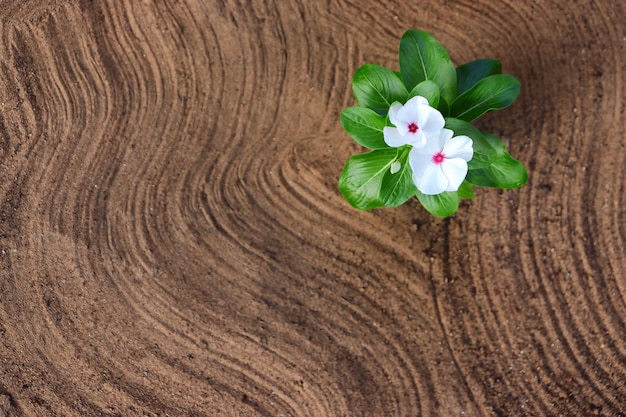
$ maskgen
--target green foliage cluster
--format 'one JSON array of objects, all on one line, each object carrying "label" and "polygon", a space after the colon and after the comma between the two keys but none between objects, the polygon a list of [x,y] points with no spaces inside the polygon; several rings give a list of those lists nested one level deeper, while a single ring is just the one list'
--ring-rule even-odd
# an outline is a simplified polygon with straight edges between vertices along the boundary
[{"label": "green foliage cluster", "polygon": [[[427,211],[438,217],[448,217],[457,211],[460,199],[474,198],[473,185],[509,189],[521,187],[527,180],[526,168],[508,153],[502,141],[496,136],[479,130],[469,123],[487,112],[509,106],[519,94],[520,84],[513,76],[502,74],[501,62],[491,59],[480,59],[454,68],[446,50],[430,34],[417,30],[409,30],[402,36],[399,53],[400,72],[396,72],[381,66],[370,64],[361,66],[354,75],[352,85],[358,106],[346,108],[340,118],[342,126],[355,141],[372,151],[352,156],[345,165],[339,180],[339,189],[348,202],[357,209],[367,210],[382,207],[397,207],[415,195]],[[426,196],[419,192],[413,183],[411,170],[408,160],[410,145],[394,148],[390,147],[384,142],[383,130],[385,126],[392,126],[388,116],[389,108],[395,103],[403,103],[418,95],[427,99],[430,105],[441,112],[446,122],[445,127],[458,135],[468,135],[473,141],[474,155],[468,164],[468,175],[458,191]]]}]

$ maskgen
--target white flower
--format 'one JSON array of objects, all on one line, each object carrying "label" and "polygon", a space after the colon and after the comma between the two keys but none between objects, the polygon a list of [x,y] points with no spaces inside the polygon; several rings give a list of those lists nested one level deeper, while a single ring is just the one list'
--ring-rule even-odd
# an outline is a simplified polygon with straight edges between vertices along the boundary
[{"label": "white flower", "polygon": [[414,147],[420,147],[425,145],[428,138],[433,135],[437,135],[443,128],[445,123],[443,116],[439,111],[429,106],[427,99],[421,96],[416,96],[407,101],[404,105],[398,103],[392,106],[389,110],[389,117],[391,122],[395,127],[387,126],[383,128],[384,142],[391,147],[399,147],[403,145],[411,145]]},{"label": "white flower", "polygon": [[435,195],[447,191],[457,191],[467,175],[468,167],[467,162],[473,158],[473,140],[466,136],[459,136],[453,137],[454,132],[448,129],[441,129],[438,135],[432,136],[422,148],[412,148],[409,154],[409,162],[413,172],[413,181],[420,192],[429,195]]}]

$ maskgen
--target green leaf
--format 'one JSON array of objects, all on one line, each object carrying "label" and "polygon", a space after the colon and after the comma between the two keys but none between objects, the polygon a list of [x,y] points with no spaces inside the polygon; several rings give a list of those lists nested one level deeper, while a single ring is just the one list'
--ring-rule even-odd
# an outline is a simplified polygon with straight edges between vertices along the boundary
[{"label": "green leaf", "polygon": [[372,64],[367,64],[360,67],[354,74],[352,85],[355,97],[359,105],[370,109],[381,115],[386,115],[391,104],[396,101],[403,103],[407,100],[408,91],[397,74],[386,68]]},{"label": "green leaf", "polygon": [[[383,176],[381,188],[380,197],[386,206],[392,208],[400,206],[416,194],[417,190],[412,179],[412,170],[408,161],[408,155],[411,147],[402,147],[399,155],[389,170],[386,170]],[[396,169],[390,169],[395,166]]]},{"label": "green leaf", "polygon": [[492,59],[479,59],[460,66],[456,68],[457,80],[457,95],[460,95],[474,86],[481,80],[491,75],[501,74],[502,70],[502,66],[499,61]]},{"label": "green leaf", "polygon": [[520,83],[514,77],[507,75],[500,74],[489,76],[483,79],[455,99],[450,108],[450,115],[456,118],[470,122],[485,113],[492,110],[504,108],[511,104],[516,98],[519,93],[520,87]]},{"label": "green leaf", "polygon": [[383,130],[386,124],[386,118],[378,114],[372,110],[364,107],[349,107],[342,112],[340,118],[341,123],[346,132],[358,143],[363,146],[372,149],[385,149],[390,147],[384,141]]},{"label": "green leaf", "polygon": [[417,198],[425,209],[430,213],[438,217],[443,218],[451,216],[458,210],[459,200],[458,192],[445,192],[435,195],[426,195],[417,190]]},{"label": "green leaf", "polygon": [[439,85],[442,97],[450,104],[456,95],[456,71],[445,48],[430,35],[425,32],[417,30],[408,30],[401,38],[399,55],[400,71],[404,82],[408,90],[412,90],[416,85],[426,80],[431,80],[435,82]]},{"label": "green leaf", "polygon": [[450,116],[449,115],[449,106],[445,99],[442,97],[441,96],[438,104],[437,109],[438,110],[439,110],[444,117]]},{"label": "green leaf", "polygon": [[440,95],[440,89],[438,85],[433,81],[429,80],[425,80],[414,87],[409,94],[409,99],[416,96],[421,96],[427,99],[429,106],[435,108],[439,105]]},{"label": "green leaf", "polygon": [[457,192],[460,199],[473,199],[475,196],[474,190],[472,184],[465,180],[461,185],[458,190]]},{"label": "green leaf", "polygon": [[522,187],[527,181],[528,175],[526,169],[522,163],[511,157],[505,147],[503,142],[496,136],[486,132],[482,132],[483,136],[491,145],[496,150],[497,155],[489,165],[476,168],[472,166],[470,161],[468,173],[466,180],[472,184],[479,186],[502,188],[503,189],[512,189]]},{"label": "green leaf", "polygon": [[382,184],[385,173],[389,171],[396,158],[398,151],[397,147],[383,150],[375,150],[367,153],[354,155],[347,162],[343,170],[339,179],[339,189],[342,194],[351,205],[357,209],[366,210],[372,209],[384,206],[385,202],[380,197]]},{"label": "green leaf", "polygon": [[455,136],[465,135],[471,138],[473,143],[473,158],[468,162],[468,168],[488,166],[497,155],[496,149],[493,146],[477,128],[465,121],[453,118],[446,118],[445,121],[446,122],[445,127],[453,131]]}]

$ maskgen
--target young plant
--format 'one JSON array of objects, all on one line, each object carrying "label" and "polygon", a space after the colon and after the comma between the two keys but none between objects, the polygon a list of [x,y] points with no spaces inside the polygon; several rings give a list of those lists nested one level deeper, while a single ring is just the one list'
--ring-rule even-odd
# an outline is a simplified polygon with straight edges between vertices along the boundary
[{"label": "young plant", "polygon": [[363,210],[385,207],[397,207],[415,196],[427,211],[438,217],[451,216],[457,211],[460,199],[470,199],[474,197],[473,185],[509,189],[521,187],[527,180],[527,172],[522,164],[510,156],[501,140],[492,134],[478,130],[470,122],[490,111],[507,107],[516,99],[521,86],[513,76],[502,74],[501,62],[491,59],[480,59],[455,68],[446,51],[431,35],[419,30],[409,30],[402,36],[399,53],[400,72],[396,72],[378,65],[369,64],[361,66],[354,75],[352,85],[358,106],[346,108],[340,118],[342,126],[355,141],[372,151],[352,156],[347,162],[339,179],[340,192],[353,207]]}]

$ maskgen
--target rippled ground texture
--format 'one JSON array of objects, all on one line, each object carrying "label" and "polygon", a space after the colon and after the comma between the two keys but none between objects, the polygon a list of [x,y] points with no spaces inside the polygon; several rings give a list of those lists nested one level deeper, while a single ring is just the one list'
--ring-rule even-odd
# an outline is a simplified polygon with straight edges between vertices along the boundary
[{"label": "rippled ground texture", "polygon": [[[192,415],[223,416],[623,416],[626,412],[626,244],[625,137],[626,6],[620,1],[515,1],[465,0],[454,2],[267,0],[59,2],[34,0],[0,2],[0,416]],[[482,190],[450,220],[435,220],[414,202],[395,210],[355,211],[338,194],[336,180],[348,156],[360,150],[339,127],[338,113],[353,102],[350,87],[352,73],[365,62],[395,67],[399,37],[408,28],[427,30],[446,46],[456,64],[487,56],[502,60],[505,70],[522,81],[522,96],[512,107],[481,119],[478,126],[504,137],[511,153],[530,167],[527,187],[514,191]]]}]

